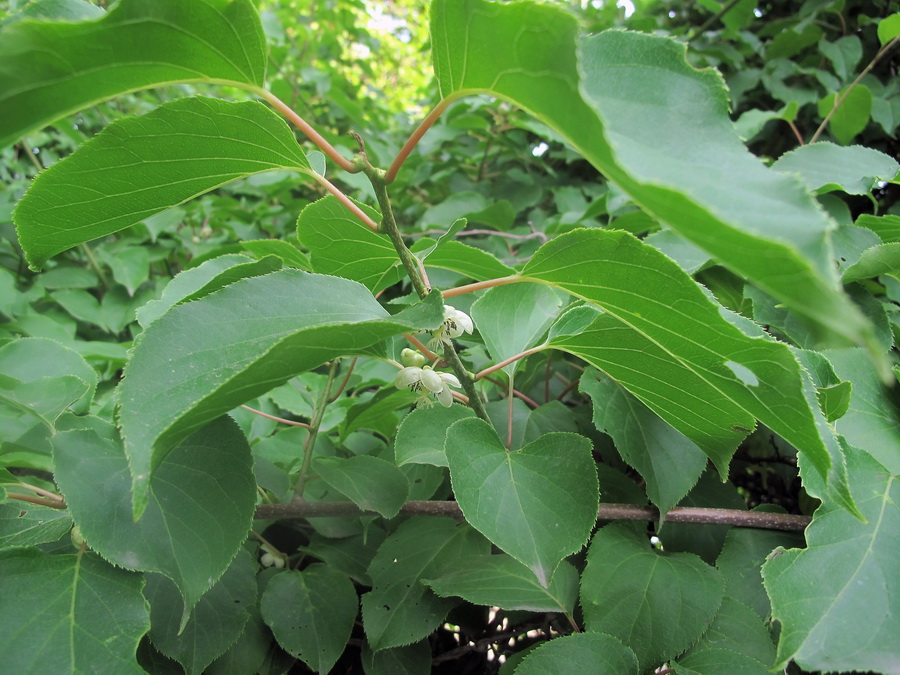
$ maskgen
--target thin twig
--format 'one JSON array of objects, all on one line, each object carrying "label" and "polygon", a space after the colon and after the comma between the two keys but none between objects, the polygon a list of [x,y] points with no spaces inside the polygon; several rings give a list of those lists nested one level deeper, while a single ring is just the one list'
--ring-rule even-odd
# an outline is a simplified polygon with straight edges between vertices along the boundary
[{"label": "thin twig", "polygon": [[334,196],[364,224],[376,233],[379,232],[379,225],[366,214],[346,195],[338,188],[324,177],[314,173],[313,178],[322,185]]},{"label": "thin twig", "polygon": [[525,280],[518,275],[510,275],[512,276],[503,277],[474,283],[442,291],[442,297],[446,299],[452,297],[501,285],[523,281]]},{"label": "thin twig", "polygon": [[389,184],[394,181],[399,170],[414,148],[424,135],[433,125],[452,102],[450,99],[444,99],[429,113],[405,143],[391,164],[384,177],[385,184]]},{"label": "thin twig", "polygon": [[526,350],[508,358],[494,365],[484,369],[475,375],[474,379],[477,380],[482,378],[518,360],[543,350],[547,348],[547,345],[541,345],[536,347]]},{"label": "thin twig", "polygon": [[[540,404],[523,393],[518,390],[514,389],[512,390],[513,395],[521,399],[528,405],[534,409],[540,407]],[[504,387],[503,383],[491,377],[487,376],[482,379],[485,379],[501,389]]]},{"label": "thin twig", "polygon": [[323,391],[313,415],[304,447],[304,454],[301,468],[294,494],[294,501],[302,500],[303,493],[308,476],[319,428],[322,422],[325,410],[328,404],[332,386],[339,366],[339,360],[335,359],[331,364]]},{"label": "thin twig", "polygon": [[689,44],[702,34],[705,30],[722,17],[742,0],[732,0],[727,5],[722,8],[719,12],[708,19],[688,38],[687,43]]},{"label": "thin twig", "polygon": [[62,510],[67,508],[65,502],[48,499],[17,493],[7,492],[7,497],[10,499],[14,499],[33,504],[40,505]]},{"label": "thin twig", "polygon": [[329,403],[336,401],[338,397],[342,394],[347,385],[352,374],[355,366],[358,360],[358,357],[354,357],[350,363],[347,373],[344,379],[336,392],[330,397]]}]

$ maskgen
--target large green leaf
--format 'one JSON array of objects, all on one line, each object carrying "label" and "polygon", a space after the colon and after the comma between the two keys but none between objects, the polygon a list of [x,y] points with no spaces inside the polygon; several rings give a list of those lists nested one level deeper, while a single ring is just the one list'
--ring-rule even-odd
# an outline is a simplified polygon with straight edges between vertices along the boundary
[{"label": "large green leaf", "polygon": [[251,0],[123,0],[101,19],[76,23],[18,21],[0,31],[0,146],[5,146],[24,134],[75,111],[120,94],[164,84],[202,81],[258,88],[263,84],[266,64],[265,39],[259,17]]},{"label": "large green leaf", "polygon": [[503,5],[482,0],[434,0],[431,13],[434,67],[442,96],[447,100],[484,92],[513,102],[552,127],[648,212],[793,309],[836,334],[861,344],[871,342],[871,329],[859,311],[841,294],[832,265],[828,234],[833,225],[797,180],[767,168],[744,148],[728,115],[728,95],[721,77],[712,70],[697,71],[685,61],[685,46],[669,39],[613,30],[583,39],[579,50],[576,18],[558,9],[525,2]]},{"label": "large green leaf", "polygon": [[452,424],[461,419],[474,416],[474,411],[470,408],[460,405],[453,405],[448,408],[442,406],[418,407],[405,417],[397,429],[395,441],[395,457],[397,464],[401,466],[408,463],[427,464],[438,466],[447,466],[444,444],[446,429]]},{"label": "large green leaf", "polygon": [[256,497],[256,486],[252,471],[252,459],[246,439],[233,421],[225,417],[197,431],[170,452],[149,483],[149,505],[140,521],[133,522],[131,480],[128,463],[114,428],[98,422],[96,430],[78,430],[59,433],[54,438],[55,477],[74,517],[91,548],[116,565],[133,570],[160,572],[175,581],[184,599],[180,626],[186,623],[191,608],[225,571],[237,553],[251,526]]},{"label": "large green leaf", "polygon": [[322,564],[315,564],[301,571],[282,571],[269,581],[261,600],[261,610],[263,618],[283,648],[306,663],[314,670],[321,673],[329,672],[345,648],[359,610],[359,601],[353,584],[345,575]]},{"label": "large green leaf", "polygon": [[458,596],[474,604],[498,607],[505,610],[526,610],[536,612],[555,612],[572,614],[578,591],[578,574],[574,567],[564,562],[555,570],[548,587],[542,586],[532,571],[509,555],[483,555],[470,557],[464,565],[446,570],[441,576],[422,581],[440,596]]},{"label": "large green leaf", "polygon": [[334,357],[357,352],[398,333],[436,327],[443,319],[442,303],[436,294],[423,303],[391,317],[361,284],[335,277],[315,275],[291,268],[263,276],[242,280],[199,300],[177,306],[150,325],[137,341],[120,388],[120,420],[134,480],[136,515],[142,510],[149,475],[173,445],[202,425],[237,406]]},{"label": "large green leaf", "polygon": [[370,645],[375,651],[409,644],[425,637],[437,628],[458,601],[437,597],[421,580],[438,576],[446,569],[464,564],[472,556],[489,554],[490,544],[468,525],[460,524],[449,518],[415,517],[401,524],[393,534],[386,539],[373,559],[368,571],[372,582],[372,590],[362,597],[362,613],[365,631]]},{"label": "large green leaf", "polygon": [[14,211],[20,242],[32,267],[39,268],[52,256],[71,247],[120,230],[235,179],[275,169],[291,169],[311,175],[311,167],[284,120],[258,102],[231,102],[195,96],[166,103],[147,115],[115,121],[71,155],[40,174]]},{"label": "large green leaf", "polygon": [[892,158],[876,150],[860,146],[841,147],[832,143],[821,142],[801,146],[783,155],[772,165],[773,169],[786,173],[797,173],[811,190],[820,193],[841,190],[849,194],[863,195],[868,194],[879,180],[892,180],[900,170],[900,165]]},{"label": "large green leaf", "polygon": [[345,495],[363,509],[376,511],[386,518],[394,518],[409,495],[409,484],[403,473],[393,464],[383,459],[367,455],[359,455],[345,458],[335,457],[318,457],[313,462],[312,468],[328,485]]},{"label": "large green leaf", "polygon": [[782,668],[792,659],[806,670],[836,671],[851,670],[895,672],[900,661],[900,617],[896,610],[900,597],[900,576],[897,572],[897,559],[900,554],[900,481],[865,452],[851,448],[847,458],[851,489],[859,509],[869,522],[862,523],[828,502],[819,507],[806,531],[807,549],[775,550],[762,568],[765,586],[772,603],[772,615],[782,624],[775,667]]},{"label": "large green leaf", "polygon": [[634,651],[643,670],[657,666],[661,662],[684,651],[702,635],[717,612],[723,596],[724,584],[718,572],[694,555],[683,553],[658,553],[651,548],[646,533],[640,525],[616,523],[604,527],[597,532],[589,549],[587,566],[582,576],[581,602],[588,631],[606,633],[618,638]]},{"label": "large green leaf", "polygon": [[688,653],[692,654],[712,649],[725,649],[736,652],[767,666],[771,665],[775,658],[775,646],[766,624],[751,608],[738,601],[725,596],[715,618],[699,641],[693,645]]},{"label": "large green leaf", "polygon": [[583,358],[615,379],[667,422],[694,442],[713,460],[722,475],[727,475],[727,465],[736,447],[760,420],[806,454],[818,472],[840,490],[839,453],[830,431],[820,418],[815,397],[789,347],[764,338],[760,328],[750,325],[760,337],[750,337],[729,320],[724,309],[714,303],[700,287],[670,259],[627,233],[595,230],[576,230],[544,244],[522,271],[523,278],[554,285],[605,310],[587,329],[572,335],[557,335],[548,344]]},{"label": "large green leaf", "polygon": [[648,499],[657,506],[662,517],[684,497],[696,483],[706,467],[707,457],[691,440],[674,428],[613,380],[597,377],[592,369],[580,378],[580,390],[590,396],[593,404],[593,417],[595,426],[612,437],[620,456],[644,478]]},{"label": "large green leaf", "polygon": [[184,606],[178,589],[172,581],[160,574],[148,574],[144,594],[151,606],[151,625],[150,638],[155,648],[165,655],[181,663],[187,673],[202,673],[211,662],[226,652],[241,634],[256,604],[257,594],[256,572],[258,568],[246,551],[241,551],[219,580],[198,602],[190,619],[180,632],[179,627]]},{"label": "large green leaf", "polygon": [[556,432],[544,435],[517,451],[508,452],[492,427],[481,419],[469,418],[454,423],[447,431],[445,447],[454,493],[466,520],[495,544],[531,569],[542,586],[548,587],[553,572],[563,558],[580,550],[587,541],[596,521],[599,497],[595,466],[589,440],[576,434]]},{"label": "large green leaf", "polygon": [[[13,502],[0,504],[0,548],[31,546],[47,542],[56,542],[71,529],[73,521],[68,511],[35,504],[30,504],[14,499]],[[5,494],[4,488],[0,485],[0,498]],[[15,487],[12,492],[19,492]]]},{"label": "large green leaf", "polygon": [[[360,282],[376,294],[399,280],[403,273],[397,252],[387,235],[374,232],[357,219],[334,197],[330,195],[307,206],[300,214],[297,224],[297,235],[299,240],[309,251],[312,264],[316,273],[331,274]],[[359,205],[362,210],[376,222],[380,220],[380,214],[366,205]]]},{"label": "large green leaf", "polygon": [[36,549],[13,549],[0,552],[0,655],[4,671],[24,673],[47,671],[75,673],[87,672],[144,673],[134,658],[138,643],[149,628],[149,609],[141,594],[142,576],[115,568],[93,554],[48,555]]}]

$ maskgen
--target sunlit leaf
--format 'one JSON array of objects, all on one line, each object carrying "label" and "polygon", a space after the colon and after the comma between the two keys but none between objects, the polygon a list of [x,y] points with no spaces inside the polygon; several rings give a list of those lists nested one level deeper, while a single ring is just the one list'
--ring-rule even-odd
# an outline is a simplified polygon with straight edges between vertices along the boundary
[{"label": "sunlit leaf", "polygon": [[879,180],[892,180],[900,170],[900,164],[888,155],[872,149],[860,146],[842,147],[825,141],[813,144],[801,146],[781,156],[771,167],[777,171],[798,174],[811,190],[820,193],[837,190],[856,195],[868,194]]}]

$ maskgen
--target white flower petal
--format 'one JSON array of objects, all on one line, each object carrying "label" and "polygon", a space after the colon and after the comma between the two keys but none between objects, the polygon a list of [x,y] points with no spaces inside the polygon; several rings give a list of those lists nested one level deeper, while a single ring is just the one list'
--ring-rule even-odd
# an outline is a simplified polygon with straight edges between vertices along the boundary
[{"label": "white flower petal", "polygon": [[442,380],[444,384],[455,388],[460,388],[461,384],[456,376],[450,373],[440,373],[439,375]]},{"label": "white flower petal", "polygon": [[432,392],[436,393],[444,388],[444,384],[439,374],[428,368],[422,370],[420,381],[425,388]]},{"label": "white flower petal", "polygon": [[405,367],[398,372],[395,378],[395,386],[400,389],[412,387],[421,380],[423,369],[418,367]]},{"label": "white flower petal", "polygon": [[440,404],[444,407],[449,408],[452,404],[453,398],[451,390],[447,388],[444,388],[439,391],[435,393],[437,399]]}]

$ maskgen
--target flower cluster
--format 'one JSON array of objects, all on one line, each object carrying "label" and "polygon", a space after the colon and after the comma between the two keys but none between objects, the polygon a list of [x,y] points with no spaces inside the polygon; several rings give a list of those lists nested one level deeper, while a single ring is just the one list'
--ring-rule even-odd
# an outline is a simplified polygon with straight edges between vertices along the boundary
[{"label": "flower cluster", "polygon": [[432,331],[433,338],[428,344],[429,349],[436,349],[442,346],[451,344],[451,339],[459,337],[463,332],[471,334],[474,328],[472,319],[466,314],[449,305],[444,305],[444,321],[436,330]]},{"label": "flower cluster", "polygon": [[461,384],[454,374],[436,372],[429,366],[420,367],[414,366],[407,366],[400,370],[395,379],[396,388],[402,389],[406,388],[419,394],[416,406],[423,404],[427,406],[433,405],[429,395],[433,394],[440,404],[445,407],[451,407],[453,398],[450,387],[459,388]]}]

